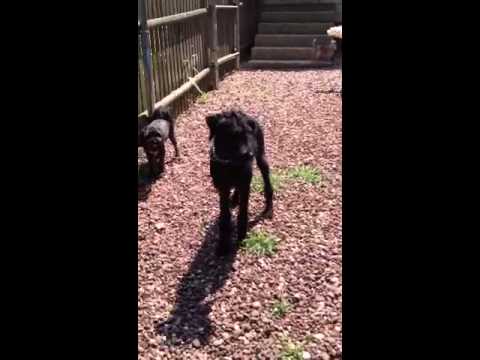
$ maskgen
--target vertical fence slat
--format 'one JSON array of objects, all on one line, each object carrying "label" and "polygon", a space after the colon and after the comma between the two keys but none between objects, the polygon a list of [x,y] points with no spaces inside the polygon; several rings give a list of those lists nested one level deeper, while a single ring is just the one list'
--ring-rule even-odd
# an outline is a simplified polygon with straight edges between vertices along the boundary
[{"label": "vertical fence slat", "polygon": [[144,70],[146,81],[147,112],[150,116],[153,112],[155,102],[154,93],[153,79],[152,62],[152,55],[150,39],[150,33],[147,27],[147,7],[146,0],[138,0],[140,21],[142,50],[144,66]]},{"label": "vertical fence slat", "polygon": [[218,89],[219,75],[219,70],[217,61],[218,55],[218,35],[217,10],[214,1],[210,1],[208,9],[210,30],[209,33],[209,49],[210,47],[209,56],[209,61],[212,73],[211,78],[211,85],[214,89]]},{"label": "vertical fence slat", "polygon": [[[235,18],[234,25],[235,23],[234,30],[234,41],[235,47],[234,52],[240,52],[240,3],[241,2],[237,1],[237,7],[235,10]],[[238,56],[235,61],[235,68],[238,70],[240,67],[240,56]]]}]

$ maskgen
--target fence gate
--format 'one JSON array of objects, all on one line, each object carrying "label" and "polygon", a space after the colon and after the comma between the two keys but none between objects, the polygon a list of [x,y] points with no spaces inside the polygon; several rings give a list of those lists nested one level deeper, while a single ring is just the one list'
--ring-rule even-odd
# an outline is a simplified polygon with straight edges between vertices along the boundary
[{"label": "fence gate", "polygon": [[208,81],[209,87],[214,89],[218,87],[220,66],[234,60],[234,68],[238,69],[240,65],[240,16],[239,7],[241,3],[234,1],[210,0],[138,0],[138,31],[139,53],[138,92],[139,113],[150,115],[157,107],[170,105],[194,88],[203,93],[197,84],[204,79]]}]

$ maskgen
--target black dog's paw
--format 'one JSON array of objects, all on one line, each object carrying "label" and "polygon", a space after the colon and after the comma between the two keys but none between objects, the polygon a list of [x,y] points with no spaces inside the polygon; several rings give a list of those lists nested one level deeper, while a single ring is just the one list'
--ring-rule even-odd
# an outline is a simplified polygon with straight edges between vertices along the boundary
[{"label": "black dog's paw", "polygon": [[163,178],[164,172],[165,174],[165,170],[164,168],[160,168],[160,169],[151,170],[150,175],[151,179],[154,181],[159,180],[162,176]]},{"label": "black dog's paw", "polygon": [[273,208],[267,208],[263,211],[262,216],[267,219],[272,219],[273,217]]},{"label": "black dog's paw", "polygon": [[232,197],[230,202],[230,206],[232,209],[238,207],[239,203],[239,195],[235,193],[234,193]]}]

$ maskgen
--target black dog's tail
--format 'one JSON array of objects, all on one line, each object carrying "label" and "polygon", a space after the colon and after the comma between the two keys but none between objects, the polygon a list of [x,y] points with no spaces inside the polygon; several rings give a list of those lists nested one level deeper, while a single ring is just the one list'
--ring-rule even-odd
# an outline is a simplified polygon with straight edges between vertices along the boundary
[{"label": "black dog's tail", "polygon": [[166,120],[170,122],[173,122],[173,118],[171,115],[170,109],[169,109],[165,107],[160,107],[156,109],[155,109],[150,119],[150,123],[151,122],[158,119],[162,119]]},{"label": "black dog's tail", "polygon": [[142,130],[148,125],[155,120],[160,119],[164,119],[170,123],[170,132],[174,126],[174,119],[171,115],[170,109],[166,107],[160,107],[155,109],[152,115],[149,117],[145,114],[144,114],[138,118],[138,146],[143,146],[143,141],[141,134]]},{"label": "black dog's tail", "polygon": [[175,155],[179,157],[179,151],[175,135],[175,119],[171,114],[171,112],[169,108],[165,107],[160,107],[156,109],[152,115],[151,120],[152,121],[159,119],[161,119],[166,120],[169,124],[169,134],[168,136],[173,145],[175,149]]}]

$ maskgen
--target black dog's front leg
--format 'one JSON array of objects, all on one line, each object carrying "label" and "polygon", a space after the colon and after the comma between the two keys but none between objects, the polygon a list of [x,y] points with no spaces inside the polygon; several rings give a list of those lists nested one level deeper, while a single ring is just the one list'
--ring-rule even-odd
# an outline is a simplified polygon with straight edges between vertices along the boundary
[{"label": "black dog's front leg", "polygon": [[172,119],[170,123],[169,136],[169,138],[173,145],[175,150],[175,157],[179,157],[179,151],[176,139],[175,132],[175,121]]},{"label": "black dog's front leg", "polygon": [[238,188],[235,188],[231,199],[231,208],[236,208],[239,204],[239,192]]},{"label": "black dog's front leg", "polygon": [[155,179],[159,178],[162,173],[164,172],[165,154],[165,146],[163,142],[155,154],[147,152],[147,157],[150,167],[151,174]]},{"label": "black dog's front leg", "polygon": [[238,243],[245,239],[247,233],[248,219],[248,209],[250,190],[250,186],[251,178],[245,185],[240,188],[238,193],[239,195],[239,209],[237,226],[238,238]]},{"label": "black dog's front leg", "polygon": [[147,156],[150,173],[150,177],[153,179],[155,179],[159,177],[159,171],[156,165],[156,156],[153,154],[148,153],[146,154]]},{"label": "black dog's front leg", "polygon": [[219,230],[219,242],[217,252],[218,255],[224,255],[228,253],[231,249],[231,216],[229,200],[230,190],[223,189],[219,191],[220,199],[220,207]]}]

